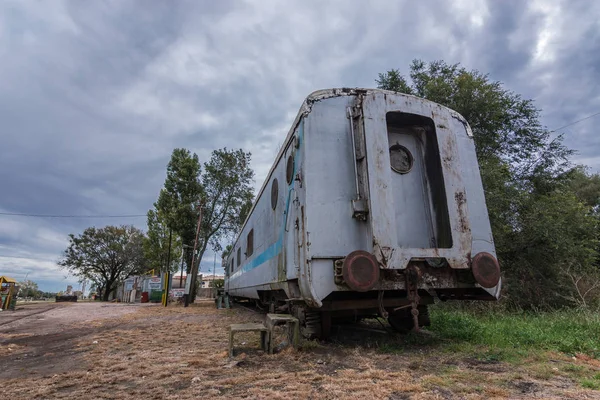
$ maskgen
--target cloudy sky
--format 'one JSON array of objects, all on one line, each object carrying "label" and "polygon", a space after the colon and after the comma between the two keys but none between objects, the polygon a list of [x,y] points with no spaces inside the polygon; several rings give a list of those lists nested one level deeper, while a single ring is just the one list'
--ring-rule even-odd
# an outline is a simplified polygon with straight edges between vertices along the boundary
[{"label": "cloudy sky", "polygon": [[[543,123],[552,130],[600,111],[600,2],[594,1],[347,1],[158,1],[116,1],[4,0],[0,4],[0,212],[61,215],[107,215],[144,214],[152,205],[164,180],[165,168],[173,147],[186,147],[205,159],[215,147],[241,147],[252,152],[258,189],[304,97],[314,90],[332,87],[373,87],[378,73],[396,67],[406,72],[411,59],[444,60],[489,73],[492,79],[503,81],[508,88],[534,100],[543,111]],[[81,232],[86,226],[129,223],[145,229],[145,217],[92,219],[23,217],[0,215],[0,274],[37,281],[43,290],[60,290],[78,281],[55,266],[67,243],[67,234]],[[576,160],[600,171],[600,138],[592,128],[600,122],[599,115],[563,129],[567,145],[579,151]],[[207,253],[201,269],[212,267],[213,254]]]}]

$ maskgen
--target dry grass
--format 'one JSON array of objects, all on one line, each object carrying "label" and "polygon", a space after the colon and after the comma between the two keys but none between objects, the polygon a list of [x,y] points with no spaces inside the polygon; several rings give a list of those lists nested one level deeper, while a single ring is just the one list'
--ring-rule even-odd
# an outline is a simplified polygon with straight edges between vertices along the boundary
[{"label": "dry grass", "polygon": [[519,365],[474,360],[463,354],[449,354],[430,347],[415,347],[399,354],[383,354],[377,350],[358,345],[304,343],[300,351],[288,349],[273,355],[266,355],[259,350],[258,335],[236,335],[236,343],[242,347],[234,359],[229,359],[227,352],[228,326],[233,323],[262,322],[263,316],[244,309],[216,310],[211,302],[188,307],[145,307],[112,321],[95,321],[96,333],[82,338],[73,344],[83,356],[72,364],[70,371],[47,376],[29,376],[1,382],[4,387],[10,387],[15,399],[85,398],[106,399],[142,398],[149,399],[245,398],[262,399],[351,399],[360,398],[377,399],[526,398],[531,397],[583,399],[600,398],[600,392],[580,387],[578,380],[589,376],[590,371],[600,372],[597,360],[583,357],[573,359],[560,354],[548,353],[542,357],[525,360]]}]

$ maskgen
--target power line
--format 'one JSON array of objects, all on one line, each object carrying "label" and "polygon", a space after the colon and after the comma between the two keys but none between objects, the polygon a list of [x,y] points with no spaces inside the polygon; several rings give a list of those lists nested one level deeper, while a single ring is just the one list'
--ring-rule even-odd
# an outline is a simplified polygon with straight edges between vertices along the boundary
[{"label": "power line", "polygon": [[0,216],[12,216],[27,217],[50,218],[133,218],[146,217],[146,214],[136,214],[114,215],[60,215],[38,214],[16,213],[0,212]]},{"label": "power line", "polygon": [[55,262],[60,258],[58,257],[55,259],[44,258],[34,257],[20,256],[8,255],[0,254],[0,258],[6,258],[23,259],[27,259],[45,261]]},{"label": "power line", "polygon": [[552,130],[551,132],[555,132],[575,124],[591,118],[595,116],[600,115],[600,111],[593,114],[583,118],[575,121],[568,124]]}]

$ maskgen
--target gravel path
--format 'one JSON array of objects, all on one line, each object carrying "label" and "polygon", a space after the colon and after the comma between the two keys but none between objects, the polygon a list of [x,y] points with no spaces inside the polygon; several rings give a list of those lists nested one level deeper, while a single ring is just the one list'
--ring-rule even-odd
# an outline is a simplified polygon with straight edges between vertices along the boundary
[{"label": "gravel path", "polygon": [[83,302],[79,303],[41,303],[19,307],[16,311],[4,311],[0,313],[0,344],[2,334],[16,334],[41,335],[60,332],[65,329],[82,323],[119,317],[126,314],[133,313],[141,307],[156,306],[152,304],[137,304]]},{"label": "gravel path", "polygon": [[82,302],[80,303],[46,303],[28,304],[18,307],[16,311],[0,312],[0,380],[27,376],[31,377],[43,375],[63,373],[86,364],[80,345],[93,342],[92,337],[107,329],[116,329],[122,322],[122,317],[140,310],[159,306],[154,304],[134,304]]}]

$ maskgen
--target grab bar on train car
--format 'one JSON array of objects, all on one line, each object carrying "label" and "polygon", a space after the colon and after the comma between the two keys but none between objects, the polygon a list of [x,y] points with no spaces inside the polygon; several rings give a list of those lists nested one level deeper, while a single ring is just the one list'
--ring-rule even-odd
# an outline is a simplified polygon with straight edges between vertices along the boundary
[{"label": "grab bar on train car", "polygon": [[347,107],[347,113],[350,120],[351,135],[352,141],[352,150],[353,152],[352,157],[354,169],[356,190],[357,196],[357,200],[361,200],[360,192],[359,187],[359,183],[357,167],[356,150],[355,137],[353,120],[353,116],[352,112],[351,107]]}]

